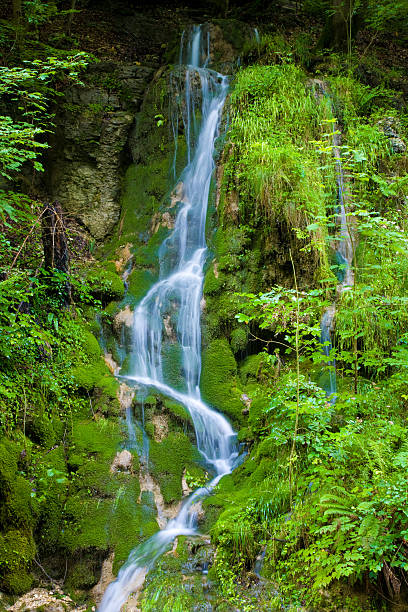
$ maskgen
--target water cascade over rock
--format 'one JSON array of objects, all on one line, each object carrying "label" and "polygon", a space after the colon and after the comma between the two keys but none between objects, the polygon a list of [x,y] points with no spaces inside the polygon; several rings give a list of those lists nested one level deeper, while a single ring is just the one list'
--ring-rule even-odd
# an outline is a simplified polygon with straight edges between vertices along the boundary
[{"label": "water cascade over rock", "polygon": [[[341,158],[341,134],[338,123],[334,121],[332,125],[332,153],[335,164],[337,195],[337,218],[336,223],[338,235],[338,241],[335,248],[335,257],[339,267],[337,275],[339,281],[336,290],[336,300],[337,302],[345,288],[353,285],[354,279],[354,273],[352,267],[355,247],[353,243],[354,235],[352,222],[347,214],[347,206],[348,190],[345,180]],[[321,333],[320,340],[323,346],[323,351],[327,359],[327,364],[330,368],[328,374],[328,379],[322,377],[320,383],[325,390],[331,402],[335,403],[337,388],[335,362],[329,358],[332,347],[332,336],[337,304],[333,302],[324,312],[321,319]],[[314,82],[317,90],[318,97],[322,95],[331,99],[324,82],[316,79]]]},{"label": "water cascade over rock", "polygon": [[[192,417],[198,448],[213,477],[208,485],[195,491],[183,504],[178,515],[167,523],[166,527],[132,551],[116,580],[107,588],[99,612],[117,612],[132,592],[140,587],[147,572],[176,536],[196,534],[196,516],[194,506],[199,499],[207,495],[223,475],[230,473],[236,463],[238,455],[234,431],[224,417],[202,401],[199,388],[201,368],[201,328],[200,324],[203,272],[206,255],[205,227],[210,187],[214,166],[213,153],[228,87],[227,77],[207,68],[209,57],[209,36],[198,26],[181,40],[179,73],[183,66],[185,77],[184,99],[182,105],[187,147],[187,165],[177,183],[178,209],[173,231],[160,247],[160,278],[140,302],[134,311],[133,328],[133,345],[131,357],[131,372],[123,378],[142,389],[150,388],[183,404]],[[166,379],[167,366],[163,338],[169,335],[169,329],[174,330],[174,336],[179,347],[184,381],[181,389],[172,387]],[[200,95],[193,95],[197,87]]]}]

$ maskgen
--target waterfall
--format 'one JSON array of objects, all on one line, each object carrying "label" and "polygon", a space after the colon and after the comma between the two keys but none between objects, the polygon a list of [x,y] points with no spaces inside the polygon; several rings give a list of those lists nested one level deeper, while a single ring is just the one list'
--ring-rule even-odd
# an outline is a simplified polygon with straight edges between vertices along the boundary
[{"label": "waterfall", "polygon": [[[337,219],[336,224],[339,230],[339,239],[335,252],[337,262],[342,268],[338,274],[339,283],[336,290],[336,301],[340,297],[345,287],[352,285],[354,280],[352,265],[354,250],[352,239],[352,231],[347,220],[346,207],[347,191],[345,187],[344,176],[340,153],[341,140],[337,122],[333,122],[332,138],[333,148],[332,152],[335,162],[337,193]],[[336,379],[335,360],[330,360],[329,355],[332,348],[332,334],[336,309],[334,302],[324,312],[321,319],[321,332],[320,341],[323,346],[323,352],[327,358],[327,365],[331,367],[327,377],[322,375],[319,382],[333,403],[335,403],[337,387]],[[323,95],[328,96],[325,85],[322,81],[315,81]]]},{"label": "waterfall", "polygon": [[[206,257],[205,227],[210,186],[214,168],[213,153],[228,87],[227,77],[206,68],[209,61],[209,37],[205,36],[200,26],[195,26],[188,37],[182,36],[180,50],[180,69],[185,69],[183,117],[187,147],[187,164],[176,186],[178,197],[178,210],[173,231],[161,246],[159,253],[160,261],[160,279],[148,292],[135,309],[133,323],[133,361],[132,372],[123,378],[145,388],[151,388],[183,404],[191,415],[195,430],[198,450],[214,476],[208,485],[195,491],[183,504],[177,517],[169,521],[167,526],[131,552],[127,561],[121,569],[115,582],[109,585],[99,608],[99,612],[118,612],[131,593],[142,584],[147,572],[176,536],[196,534],[196,517],[194,506],[199,499],[207,496],[223,475],[231,472],[238,458],[235,434],[229,422],[221,415],[202,401],[199,388],[201,368],[201,345],[200,304],[202,295],[203,269]],[[184,381],[183,391],[169,385],[165,375],[164,339],[170,326],[179,348]],[[196,110],[200,111],[200,122],[196,127]],[[201,101],[200,109],[196,109],[197,100]],[[199,87],[199,96],[193,93]]]}]

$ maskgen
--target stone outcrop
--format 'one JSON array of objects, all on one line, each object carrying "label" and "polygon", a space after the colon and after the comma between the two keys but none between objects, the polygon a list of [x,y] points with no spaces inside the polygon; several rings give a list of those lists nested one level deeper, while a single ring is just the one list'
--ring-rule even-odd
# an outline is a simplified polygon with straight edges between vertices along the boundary
[{"label": "stone outcrop", "polygon": [[378,127],[384,134],[388,139],[390,147],[393,153],[398,154],[402,154],[406,152],[407,146],[400,134],[401,126],[398,120],[394,117],[390,116],[383,119],[378,122]]},{"label": "stone outcrop", "polygon": [[60,201],[65,211],[77,219],[93,238],[101,240],[110,233],[119,218],[122,171],[127,154],[127,143],[129,132],[141,103],[147,85],[153,74],[153,68],[133,65],[120,66],[113,63],[100,63],[90,66],[86,75],[85,87],[76,87],[66,92],[62,112],[57,118],[57,129],[48,166],[49,190],[53,198]]}]

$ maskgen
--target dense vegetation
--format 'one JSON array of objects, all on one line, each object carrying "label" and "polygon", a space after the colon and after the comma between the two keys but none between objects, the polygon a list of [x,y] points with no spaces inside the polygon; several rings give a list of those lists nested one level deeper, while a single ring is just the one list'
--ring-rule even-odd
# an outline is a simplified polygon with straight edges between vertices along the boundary
[{"label": "dense vegetation", "polygon": [[[206,2],[199,8],[201,21],[213,16],[222,40],[214,64],[223,66],[226,45],[241,57],[239,69],[235,63],[223,134],[217,145],[217,170],[208,222],[208,238],[213,256],[207,267],[204,287],[202,396],[232,420],[247,456],[233,474],[224,477],[205,503],[200,532],[210,534],[211,543],[182,538],[149,575],[141,599],[142,610],[190,610],[212,603],[217,610],[341,609],[368,610],[407,605],[408,543],[407,435],[408,383],[408,156],[407,83],[403,65],[408,34],[407,2],[325,2],[305,0],[292,12],[274,3]],[[158,276],[158,247],[171,228],[171,167],[174,158],[176,174],[183,167],[185,151],[182,127],[172,131],[179,85],[169,79],[169,67],[152,74],[163,64],[174,62],[180,29],[198,18],[182,6],[152,8],[156,27],[170,22],[168,38],[148,49],[119,30],[134,8],[117,3],[101,12],[99,29],[86,23],[99,9],[90,2],[11,2],[2,21],[0,84],[0,267],[0,590],[14,598],[36,585],[58,580],[77,602],[94,605],[90,590],[99,580],[102,561],[114,551],[114,574],[135,544],[158,530],[153,493],[141,489],[138,477],[144,442],[138,429],[130,470],[112,471],[112,462],[124,443],[119,383],[103,359],[103,353],[126,369],[126,315]],[[56,151],[65,150],[64,165],[79,163],[74,147],[97,162],[89,166],[96,173],[101,164],[92,147],[100,146],[100,132],[119,118],[135,125],[133,132],[111,141],[108,151],[119,155],[120,210],[108,234],[94,234],[81,211],[54,207],[56,233],[71,253],[69,266],[58,266],[46,250]],[[182,498],[185,479],[192,488],[204,483],[206,472],[196,452],[190,418],[182,406],[158,394],[132,407],[150,439],[150,470],[167,506]],[[338,186],[340,165],[343,173],[348,238],[352,242],[351,283],[340,289],[347,265],[337,256],[343,236],[339,233]],[[334,303],[336,310],[330,345],[321,347],[321,315]],[[174,368],[166,374],[176,388],[181,373],[176,346],[172,345]],[[143,74],[150,84],[134,85],[129,76],[129,59]],[[336,363],[337,397],[325,394]],[[69,141],[64,121],[80,127]],[[97,210],[103,203],[98,189],[91,194]],[[210,564],[207,586],[199,572]],[[260,23],[261,37],[254,38],[252,26]],[[121,275],[130,271],[126,295]]]}]

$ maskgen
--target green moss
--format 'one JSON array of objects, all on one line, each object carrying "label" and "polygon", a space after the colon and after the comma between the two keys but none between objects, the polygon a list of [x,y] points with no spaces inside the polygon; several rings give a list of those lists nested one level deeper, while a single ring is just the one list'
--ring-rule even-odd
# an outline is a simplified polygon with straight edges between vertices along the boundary
[{"label": "green moss", "polygon": [[106,264],[106,266],[93,268],[88,275],[87,279],[90,285],[93,294],[99,299],[105,302],[108,302],[113,300],[118,301],[122,299],[124,295],[124,286],[121,278],[112,265]]},{"label": "green moss", "polygon": [[176,343],[165,342],[162,347],[162,366],[164,379],[172,387],[179,390],[183,390],[185,386],[182,359],[182,350],[180,345]]},{"label": "green moss", "polygon": [[134,261],[136,266],[152,268],[158,273],[159,265],[158,252],[160,247],[165,239],[169,234],[169,230],[165,227],[161,226],[156,233],[153,234],[145,245],[141,246],[134,254]]},{"label": "green moss", "polygon": [[245,350],[248,343],[248,333],[247,329],[243,327],[235,328],[231,333],[230,340],[231,347],[234,353]]},{"label": "green moss", "polygon": [[15,475],[17,471],[17,460],[19,451],[18,447],[8,440],[4,438],[0,441],[0,500],[6,491],[10,490]]},{"label": "green moss", "polygon": [[[156,244],[157,239],[151,236],[152,218],[160,208],[164,198],[171,186],[168,176],[171,159],[170,154],[165,154],[156,159],[151,159],[148,165],[138,164],[133,164],[127,169],[124,180],[123,194],[121,200],[122,217],[118,227],[118,233],[105,248],[112,256],[118,247],[128,242],[133,245],[135,265],[139,267],[157,267],[157,243],[152,249],[147,244],[151,237]],[[143,255],[147,256],[144,260]]]},{"label": "green moss", "polygon": [[20,475],[15,474],[13,481],[10,485],[8,493],[0,507],[0,522],[3,527],[7,526],[20,527],[31,529],[35,523],[35,512],[31,496],[31,484]]},{"label": "green moss", "polygon": [[101,349],[99,344],[94,334],[87,330],[83,330],[83,336],[82,343],[83,349],[86,355],[90,361],[98,360],[101,355]]},{"label": "green moss", "polygon": [[207,271],[205,276],[203,288],[203,293],[206,295],[213,295],[219,292],[222,286],[222,278],[218,273],[218,277],[215,276],[214,265],[211,265]]},{"label": "green moss", "polygon": [[32,561],[35,555],[36,549],[32,536],[24,532],[13,529],[0,536],[0,584],[3,589],[10,593],[17,595],[23,593],[29,589],[32,583],[32,578],[28,573]]},{"label": "green moss", "polygon": [[267,396],[261,393],[259,393],[254,397],[249,410],[248,425],[255,431],[257,431],[259,420],[265,412],[265,408],[267,407],[269,400]]},{"label": "green moss", "polygon": [[30,590],[32,586],[33,582],[33,576],[27,571],[23,569],[18,569],[20,570],[6,574],[4,578],[0,582],[5,591],[13,595],[22,595]]},{"label": "green moss", "polygon": [[114,501],[112,514],[109,520],[108,530],[110,546],[114,548],[115,552],[114,571],[118,571],[121,566],[126,560],[131,550],[143,540],[149,537],[158,531],[159,527],[155,520],[156,512],[153,496],[142,494],[140,504],[138,501],[140,490],[137,479],[133,478],[119,487]]},{"label": "green moss", "polygon": [[242,422],[242,410],[243,406],[240,397],[240,391],[237,387],[237,365],[230,347],[228,343],[225,339],[218,339],[212,341],[206,349],[203,354],[201,381],[201,389],[204,400],[221,412],[229,416],[236,422]]},{"label": "green moss", "polygon": [[[155,518],[154,501],[143,496],[139,504],[140,486],[138,478],[132,474],[111,472],[110,467],[118,448],[121,439],[119,427],[116,422],[105,419],[101,419],[97,422],[83,420],[74,422],[71,446],[67,464],[75,468],[76,472],[70,495],[66,501],[64,513],[64,527],[60,534],[59,543],[70,555],[80,555],[83,561],[83,552],[92,549],[96,558],[104,558],[108,550],[115,550],[115,572],[123,564],[132,549],[143,539],[153,534],[158,528]],[[70,582],[73,587],[86,588],[96,580],[93,574],[89,576],[90,584],[85,584],[87,579],[83,571],[88,562],[84,564],[75,564]],[[138,472],[138,459],[133,456],[133,472]]]},{"label": "green moss", "polygon": [[92,421],[78,420],[73,423],[71,438],[72,443],[69,451],[78,454],[92,455],[96,453],[105,461],[110,461],[115,454],[121,440],[119,425],[114,421],[101,418],[99,421]]},{"label": "green moss", "polygon": [[146,423],[145,426],[145,431],[149,438],[153,438],[154,437],[155,429],[154,424],[152,423]]},{"label": "green moss", "polygon": [[224,337],[228,337],[235,322],[234,317],[239,311],[239,298],[233,293],[238,288],[230,289],[226,282],[222,293],[214,295],[208,295],[206,298],[206,309],[205,318],[203,324],[204,335],[209,339]]},{"label": "green moss", "polygon": [[75,563],[74,567],[70,570],[67,582],[68,587],[76,589],[90,589],[97,583],[100,577],[100,563],[98,558],[99,556],[96,550],[93,557],[89,553],[84,557]]},{"label": "green moss", "polygon": [[134,269],[128,278],[128,289],[129,293],[133,298],[138,303],[146,294],[150,288],[154,283],[157,279],[157,276],[153,274],[150,270],[140,269]]},{"label": "green moss", "polygon": [[176,419],[182,421],[183,423],[187,422],[191,423],[192,421],[191,416],[183,405],[170,399],[164,398],[163,403],[166,410],[172,415],[176,417]]},{"label": "green moss", "polygon": [[79,494],[77,495],[70,495],[66,503],[65,512],[66,525],[61,536],[61,543],[71,555],[91,547],[107,552],[109,547],[107,528],[106,529],[111,513],[111,507],[112,503],[110,499],[95,499]]},{"label": "green moss", "polygon": [[74,382],[80,390],[82,389],[87,392],[87,395],[92,394],[92,407],[94,412],[99,412],[106,416],[119,414],[120,407],[117,395],[119,384],[116,378],[111,373],[101,357],[90,363],[78,366],[72,369],[72,374]]},{"label": "green moss", "polygon": [[119,401],[117,398],[117,393],[119,388],[119,384],[115,377],[108,375],[98,380],[94,393],[95,400],[93,409],[105,416],[115,416],[120,414],[120,406]]},{"label": "green moss", "polygon": [[229,223],[222,223],[220,227],[217,229],[215,242],[217,253],[219,257],[233,256],[237,256],[241,254],[246,246],[250,243],[250,239],[248,235],[248,229],[247,227],[232,225]]},{"label": "green moss", "polygon": [[27,421],[26,427],[27,435],[35,442],[45,448],[51,448],[55,442],[56,436],[52,422],[49,416],[45,413],[42,412],[38,415],[33,415],[31,419]]},{"label": "green moss", "polygon": [[257,380],[261,369],[264,357],[264,353],[260,353],[248,356],[240,367],[239,372],[241,380],[243,384],[247,384],[251,380]]},{"label": "green moss", "polygon": [[92,391],[100,379],[110,374],[109,370],[101,357],[100,359],[94,361],[90,364],[86,364],[74,367],[72,371],[73,378],[75,383],[78,387],[87,391]]},{"label": "green moss", "polygon": [[198,451],[194,450],[188,437],[184,434],[180,432],[171,432],[162,442],[158,443],[153,440],[150,446],[150,457],[152,464],[152,471],[159,483],[165,502],[168,503],[178,500],[182,497],[182,489],[181,482],[184,469],[197,457]]}]

